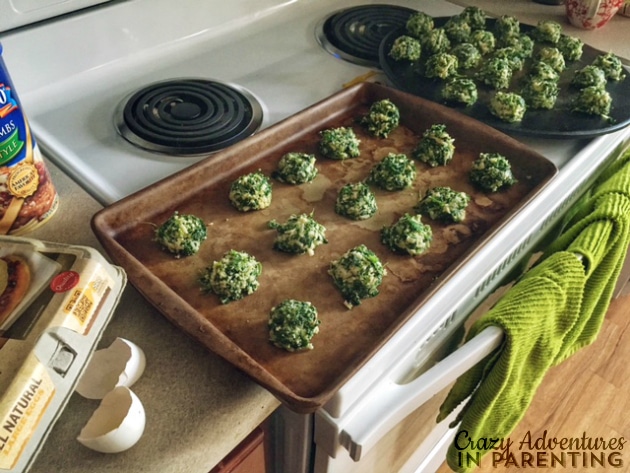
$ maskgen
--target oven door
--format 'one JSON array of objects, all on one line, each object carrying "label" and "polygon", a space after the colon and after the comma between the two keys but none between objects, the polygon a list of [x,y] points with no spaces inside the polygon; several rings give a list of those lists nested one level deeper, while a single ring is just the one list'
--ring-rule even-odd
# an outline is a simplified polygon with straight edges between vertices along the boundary
[{"label": "oven door", "polygon": [[[483,359],[499,345],[502,339],[502,331],[496,327],[491,327],[452,353],[452,346],[460,340],[462,331],[458,330],[437,335],[422,347],[422,352],[411,356],[361,398],[352,409],[337,418],[332,417],[323,409],[316,411],[314,423],[314,473],[380,473],[385,471],[401,473],[427,473],[436,471],[445,459],[445,453],[456,432],[456,428],[449,427],[457,415],[457,410],[440,423],[435,423],[439,408],[456,379]],[[418,363],[419,354],[423,360]]]},{"label": "oven door", "polygon": [[[439,408],[456,379],[493,351],[502,341],[502,331],[496,327],[489,328],[459,348],[455,349],[465,332],[463,325],[446,324],[418,345],[381,379],[355,400],[350,407],[338,414],[334,406],[324,406],[313,414],[298,414],[283,406],[275,412],[272,420],[274,473],[424,473],[435,472],[444,461],[446,452],[456,432],[450,425],[458,414],[457,410],[440,423],[436,422]],[[466,326],[486,309],[482,306],[466,322]]]}]

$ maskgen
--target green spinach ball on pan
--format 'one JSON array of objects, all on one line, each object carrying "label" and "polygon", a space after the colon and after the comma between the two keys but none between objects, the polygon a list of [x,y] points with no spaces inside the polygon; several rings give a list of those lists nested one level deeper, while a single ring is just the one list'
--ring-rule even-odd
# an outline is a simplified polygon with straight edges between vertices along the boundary
[{"label": "green spinach ball on pan", "polygon": [[501,47],[506,47],[513,48],[522,59],[526,59],[532,57],[534,50],[535,44],[531,37],[526,34],[519,34],[507,38],[501,43]]},{"label": "green spinach ball on pan", "polygon": [[361,304],[362,300],[379,295],[379,288],[386,273],[385,267],[374,252],[368,249],[365,245],[361,244],[344,253],[341,257],[330,264],[328,272],[332,278],[335,285],[338,288],[345,300],[344,304],[350,309]]},{"label": "green spinach ball on pan", "polygon": [[420,59],[422,51],[422,47],[419,40],[409,35],[404,35],[395,39],[388,54],[394,61],[405,61],[414,62]]},{"label": "green spinach ball on pan", "polygon": [[260,171],[255,172],[243,175],[237,178],[231,185],[229,193],[229,200],[234,207],[241,212],[245,212],[267,208],[271,204],[272,196],[272,185],[270,179]]},{"label": "green spinach ball on pan", "polygon": [[434,21],[433,17],[423,12],[414,12],[409,18],[406,23],[406,29],[408,33],[412,36],[416,38],[420,38],[426,33],[430,31],[434,28]]},{"label": "green spinach ball on pan", "polygon": [[198,252],[202,243],[207,237],[207,228],[205,223],[197,216],[175,212],[172,216],[156,229],[155,234],[155,239],[162,248],[171,253],[177,257],[193,255]]},{"label": "green spinach ball on pan", "polygon": [[394,153],[390,153],[380,161],[374,165],[370,171],[367,182],[387,191],[399,191],[411,186],[416,178],[416,168],[415,163],[404,154]]},{"label": "green spinach ball on pan", "polygon": [[552,109],[555,105],[559,92],[558,82],[551,80],[544,80],[533,77],[529,77],[526,82],[520,93],[520,94],[525,101],[527,107],[533,109]]},{"label": "green spinach ball on pan", "polygon": [[520,24],[519,20],[515,17],[510,15],[503,15],[496,19],[493,31],[496,37],[499,42],[504,42],[513,37],[520,35]]},{"label": "green spinach ball on pan", "polygon": [[397,253],[405,253],[414,256],[420,255],[429,249],[433,239],[432,230],[430,226],[423,223],[421,215],[412,215],[406,214],[401,217],[391,226],[384,226],[381,231],[381,240],[383,244],[391,250]]},{"label": "green spinach ball on pan", "polygon": [[577,88],[582,88],[592,86],[601,88],[605,87],[607,83],[607,79],[604,71],[597,66],[590,64],[576,71],[575,72],[571,81],[571,85]]},{"label": "green spinach ball on pan", "polygon": [[556,21],[552,20],[540,20],[537,24],[532,33],[534,37],[537,41],[542,42],[550,43],[555,45],[559,42],[562,35],[562,27],[560,23]]},{"label": "green spinach ball on pan", "polygon": [[486,192],[495,192],[503,188],[511,186],[517,182],[513,174],[509,160],[504,156],[498,153],[480,153],[479,157],[474,161],[469,175],[471,182]]},{"label": "green spinach ball on pan", "polygon": [[455,150],[454,140],[448,132],[445,124],[434,124],[424,131],[421,139],[413,151],[413,157],[427,164],[432,167],[443,166],[449,163],[453,158]]},{"label": "green spinach ball on pan", "polygon": [[551,66],[558,74],[562,73],[566,68],[566,62],[563,55],[557,47],[546,46],[539,49],[535,56],[535,60],[544,62]]},{"label": "green spinach ball on pan", "polygon": [[463,70],[467,70],[478,66],[481,60],[481,54],[476,46],[471,43],[461,43],[452,48],[451,53],[453,55],[457,58],[459,69]]},{"label": "green spinach ball on pan", "polygon": [[542,80],[546,80],[559,81],[560,75],[552,66],[542,61],[535,61],[531,66],[528,75]]},{"label": "green spinach ball on pan", "polygon": [[525,63],[524,59],[516,48],[512,47],[503,47],[498,49],[493,52],[492,57],[496,58],[505,59],[509,64],[513,72],[519,71],[523,69]]},{"label": "green spinach ball on pan", "polygon": [[355,220],[364,220],[373,216],[377,210],[377,204],[375,195],[366,183],[362,182],[350,183],[343,186],[338,193],[335,205],[335,212],[340,215]]},{"label": "green spinach ball on pan", "polygon": [[472,29],[466,18],[459,15],[456,15],[449,18],[443,27],[448,37],[452,44],[458,44],[463,43],[469,40],[472,30]]},{"label": "green spinach ball on pan", "polygon": [[576,37],[566,35],[562,35],[559,40],[556,46],[562,53],[566,61],[577,61],[582,57],[584,44],[582,40]]},{"label": "green spinach ball on pan", "polygon": [[318,172],[316,165],[316,157],[312,154],[297,152],[290,152],[283,155],[279,161],[277,169],[273,174],[273,177],[282,182],[290,184],[301,184],[310,182],[317,176]]},{"label": "green spinach ball on pan", "polygon": [[446,52],[433,54],[426,62],[425,67],[425,75],[429,78],[438,78],[443,80],[456,75],[459,67],[457,56]]},{"label": "green spinach ball on pan", "polygon": [[496,39],[495,35],[491,31],[485,30],[478,30],[472,32],[470,37],[469,42],[475,46],[483,56],[487,55],[496,49]]},{"label": "green spinach ball on pan", "polygon": [[476,77],[480,82],[496,90],[507,89],[509,86],[513,76],[513,70],[508,60],[501,58],[493,57],[483,63],[477,72]]},{"label": "green spinach ball on pan", "polygon": [[327,242],[326,235],[326,228],[315,220],[312,215],[304,214],[298,215],[291,215],[284,224],[280,224],[275,220],[271,220],[268,225],[271,229],[275,229],[278,232],[274,242],[274,249],[288,253],[313,255],[316,247]]},{"label": "green spinach ball on pan", "polygon": [[356,136],[353,129],[349,127],[338,127],[320,131],[319,151],[326,157],[337,160],[343,160],[360,156],[360,148],[359,150],[360,141]]},{"label": "green spinach ball on pan", "polygon": [[414,208],[417,213],[428,217],[432,220],[449,223],[457,223],[463,221],[466,215],[466,209],[470,201],[470,196],[464,192],[456,191],[447,186],[439,186],[427,190],[425,194],[419,201]]},{"label": "green spinach ball on pan", "polygon": [[498,91],[491,97],[489,105],[489,109],[491,113],[501,120],[510,123],[521,122],[527,109],[527,106],[525,100],[521,95],[511,92]]},{"label": "green spinach ball on pan", "polygon": [[441,93],[442,100],[452,103],[459,103],[468,106],[474,104],[478,98],[478,93],[477,86],[474,80],[464,77],[454,77],[447,81],[442,88]]},{"label": "green spinach ball on pan", "polygon": [[486,21],[487,17],[485,12],[481,8],[474,6],[468,6],[460,13],[460,17],[462,17],[470,26],[473,31],[479,30],[483,30],[486,25]]},{"label": "green spinach ball on pan", "polygon": [[441,52],[445,52],[449,50],[451,46],[451,42],[443,28],[434,28],[434,29],[425,34],[421,40],[421,44],[424,52],[430,56]]},{"label": "green spinach ball on pan", "polygon": [[387,138],[391,132],[398,127],[400,120],[400,113],[398,108],[390,99],[385,99],[374,102],[371,106],[367,114],[361,118],[360,123],[367,128],[368,132],[372,135],[379,138]]},{"label": "green spinach ball on pan", "polygon": [[625,76],[623,65],[619,57],[610,52],[608,53],[599,55],[594,61],[593,64],[601,68],[605,72],[607,79],[616,81],[624,78]]},{"label": "green spinach ball on pan", "polygon": [[612,98],[608,91],[602,87],[590,86],[579,90],[572,103],[572,112],[577,112],[590,115],[594,115],[608,118],[612,103]]},{"label": "green spinach ball on pan", "polygon": [[275,306],[271,309],[268,322],[269,336],[269,341],[276,346],[290,352],[313,349],[312,339],[319,331],[320,320],[318,318],[318,312],[311,302],[288,299]]},{"label": "green spinach ball on pan", "polygon": [[254,257],[245,252],[240,251],[230,250],[219,260],[213,262],[210,266],[206,267],[199,279],[199,282],[203,290],[216,294],[219,298],[221,303],[224,304],[241,299],[248,295],[253,294],[259,287],[258,277],[262,274],[262,264]]}]

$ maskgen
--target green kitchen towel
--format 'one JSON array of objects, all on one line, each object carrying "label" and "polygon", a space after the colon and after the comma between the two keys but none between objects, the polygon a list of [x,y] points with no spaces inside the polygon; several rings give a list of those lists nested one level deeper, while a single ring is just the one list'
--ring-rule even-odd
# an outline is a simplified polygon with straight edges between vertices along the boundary
[{"label": "green kitchen towel", "polygon": [[491,450],[480,451],[466,443],[465,439],[491,439],[507,437],[522,418],[538,386],[562,349],[562,342],[567,331],[575,324],[581,303],[582,291],[586,277],[582,263],[573,253],[559,251],[525,274],[522,279],[503,296],[494,307],[474,324],[467,335],[468,341],[488,326],[495,325],[500,327],[506,332],[501,345],[494,353],[458,379],[441,407],[438,421],[444,419],[457,406],[471,396],[469,401],[453,424],[461,423],[455,443],[450,446],[447,456],[448,465],[456,472],[468,472],[476,465],[466,460],[469,456],[484,455]]},{"label": "green kitchen towel", "polygon": [[581,200],[561,234],[550,246],[534,268],[530,269],[498,303],[474,324],[467,336],[468,341],[489,325],[501,326],[505,333],[502,345],[491,355],[457,381],[441,407],[438,421],[443,419],[458,405],[468,399],[454,424],[461,422],[457,432],[463,433],[449,449],[446,461],[455,472],[466,472],[475,468],[475,462],[466,460],[488,453],[466,443],[465,439],[499,439],[508,437],[524,415],[540,383],[549,369],[596,339],[600,329],[630,242],[630,154],[626,154],[593,188],[588,197]]},{"label": "green kitchen towel", "polygon": [[[566,229],[547,249],[543,258],[547,257],[557,251],[566,249],[583,255],[587,278],[584,289],[583,302],[577,322],[568,334],[562,352],[558,355],[557,364],[583,347],[592,343],[597,337],[607,310],[630,244],[630,162],[625,158],[622,165],[614,175],[594,188],[591,197],[582,203],[580,210]],[[578,221],[577,215],[581,215]]]}]

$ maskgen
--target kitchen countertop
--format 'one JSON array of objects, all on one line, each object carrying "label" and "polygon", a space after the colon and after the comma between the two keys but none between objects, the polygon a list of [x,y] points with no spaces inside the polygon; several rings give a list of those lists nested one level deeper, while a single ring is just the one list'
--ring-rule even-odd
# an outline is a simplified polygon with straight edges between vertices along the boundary
[{"label": "kitchen countertop", "polygon": [[[138,344],[147,354],[147,369],[133,389],[144,404],[147,414],[146,431],[140,442],[127,452],[111,455],[96,453],[80,445],[75,438],[99,403],[73,395],[32,468],[30,473],[84,473],[171,472],[206,473],[280,405],[277,399],[246,376],[184,335],[147,303],[130,284],[125,290],[120,303],[99,346],[106,347],[119,335]],[[605,27],[596,31],[579,30],[566,23],[563,6],[546,6],[527,0],[453,0],[458,5],[477,5],[491,14],[508,14],[516,16],[524,23],[535,24],[542,18],[558,20],[564,24],[566,33],[580,37],[589,45],[605,51],[612,51],[626,60],[630,60],[629,18],[617,16]],[[61,197],[60,208],[51,221],[27,236],[39,239],[91,246],[103,251],[91,230],[89,223],[92,216],[102,206],[49,162],[53,180]]]},{"label": "kitchen countertop", "polygon": [[[207,473],[279,406],[277,399],[242,373],[182,333],[147,302],[131,285],[127,286],[99,345],[106,348],[117,336],[129,339],[141,347],[147,356],[147,365],[144,374],[132,388],[143,403],[147,417],[145,433],[138,443],[126,452],[108,455],[89,450],[75,440],[82,428],[98,405],[98,401],[84,399],[78,394],[73,394],[29,473],[84,473],[88,471],[95,473],[117,472]],[[90,219],[102,206],[48,161],[48,166],[60,198],[60,207],[50,221],[25,236],[39,239],[93,247],[105,254],[90,228]]]}]

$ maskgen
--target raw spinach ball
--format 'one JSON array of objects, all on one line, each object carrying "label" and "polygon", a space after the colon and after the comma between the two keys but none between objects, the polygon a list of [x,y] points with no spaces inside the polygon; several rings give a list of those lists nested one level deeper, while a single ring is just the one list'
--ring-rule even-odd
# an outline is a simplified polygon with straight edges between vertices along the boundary
[{"label": "raw spinach ball", "polygon": [[379,294],[379,288],[386,273],[385,268],[375,253],[362,244],[348,251],[339,258],[331,263],[328,272],[331,276],[335,285],[340,291],[345,300],[345,305],[349,308],[360,305],[362,300],[367,298],[374,297]]},{"label": "raw spinach ball", "polygon": [[274,249],[288,253],[301,254],[306,253],[312,256],[316,247],[327,242],[325,235],[326,231],[325,227],[316,221],[311,215],[305,214],[299,215],[291,215],[284,224],[280,224],[274,220],[269,222],[269,227],[276,230],[278,234],[274,242]]},{"label": "raw spinach ball", "polygon": [[404,154],[390,153],[379,162],[375,164],[371,170],[367,180],[368,184],[373,184],[384,190],[393,191],[399,191],[411,186],[416,178],[416,170],[415,163]]},{"label": "raw spinach ball", "polygon": [[596,115],[604,117],[608,117],[612,103],[612,99],[608,91],[601,87],[591,86],[583,88],[579,91],[573,102],[572,107],[572,112],[578,112],[590,115]]},{"label": "raw spinach ball", "polygon": [[272,196],[272,185],[270,179],[261,172],[258,171],[238,177],[231,185],[229,193],[229,200],[236,209],[240,211],[245,212],[267,208],[271,204]]},{"label": "raw spinach ball", "polygon": [[470,200],[470,196],[464,192],[458,192],[446,186],[439,186],[428,190],[425,195],[413,209],[418,213],[427,216],[433,220],[450,223],[451,222],[457,223],[463,221],[466,215],[466,208]]},{"label": "raw spinach ball", "polygon": [[390,99],[383,99],[372,104],[367,114],[360,121],[374,137],[383,138],[388,137],[391,132],[398,127],[400,120],[400,113],[397,106]]},{"label": "raw spinach ball", "polygon": [[305,153],[295,152],[290,152],[283,155],[278,163],[278,167],[272,176],[280,181],[291,184],[301,184],[310,182],[317,176],[318,171],[315,165],[317,160],[314,155]]},{"label": "raw spinach ball", "polygon": [[457,56],[444,52],[433,54],[427,61],[426,64],[425,73],[426,77],[433,78],[446,79],[457,74],[458,68],[459,66]]},{"label": "raw spinach ball", "polygon": [[454,140],[447,131],[445,124],[434,124],[424,131],[423,136],[413,152],[413,157],[427,164],[432,167],[443,166],[449,163],[453,158],[455,150]]},{"label": "raw spinach ball", "polygon": [[522,120],[527,108],[525,100],[522,96],[516,93],[499,91],[491,97],[489,106],[490,112],[501,120],[509,123],[520,122]]},{"label": "raw spinach ball", "polygon": [[309,302],[305,302],[291,299],[287,299],[271,309],[268,324],[270,342],[277,347],[282,348],[290,352],[313,349],[312,339],[319,331],[320,320],[318,318],[317,309]]},{"label": "raw spinach ball", "polygon": [[511,165],[506,157],[498,153],[481,153],[478,159],[473,162],[472,169],[469,174],[470,179],[475,185],[488,192],[495,192],[502,188],[510,186],[517,182],[512,172]]},{"label": "raw spinach ball", "polygon": [[162,248],[178,257],[183,256],[189,256],[197,253],[200,248],[201,244],[207,237],[207,228],[205,223],[199,218],[193,215],[180,214],[176,211],[169,219],[156,229],[155,238]]},{"label": "raw spinach ball", "polygon": [[389,56],[396,61],[405,61],[414,62],[420,59],[422,50],[421,42],[412,36],[404,35],[395,39],[389,52]]},{"label": "raw spinach ball", "polygon": [[413,215],[405,214],[396,222],[392,225],[383,227],[381,231],[381,240],[384,245],[394,252],[405,253],[414,256],[420,255],[428,250],[433,240],[432,230],[430,226],[423,223],[421,215]]},{"label": "raw spinach ball", "polygon": [[426,33],[430,31],[434,28],[434,21],[433,17],[423,12],[416,12],[410,16],[406,23],[406,29],[409,34],[416,38],[420,38]]},{"label": "raw spinach ball", "polygon": [[508,60],[494,57],[483,63],[481,67],[477,73],[476,78],[486,85],[496,90],[508,88],[510,84],[513,74],[512,68]]},{"label": "raw spinach ball", "polygon": [[205,269],[199,280],[201,286],[205,291],[215,293],[219,298],[221,303],[224,304],[241,299],[244,297],[253,293],[258,289],[259,285],[258,277],[262,274],[262,265],[252,256],[245,252],[230,250],[224,255],[222,259],[215,261]]},{"label": "raw spinach ball", "polygon": [[350,183],[343,186],[340,190],[337,197],[335,205],[335,212],[340,215],[344,216],[353,220],[364,220],[373,216],[377,210],[377,204],[375,195],[366,183],[360,182],[356,183]]},{"label": "raw spinach ball", "polygon": [[320,131],[319,151],[326,157],[337,160],[343,160],[359,156],[360,152],[359,147],[360,141],[356,136],[352,128],[348,127],[339,127]]},{"label": "raw spinach ball", "polygon": [[625,75],[622,62],[619,58],[612,53],[605,53],[607,54],[600,55],[596,58],[593,64],[601,68],[605,72],[607,79],[614,80],[621,80]]},{"label": "raw spinach ball", "polygon": [[571,82],[572,85],[578,88],[593,86],[601,88],[605,87],[607,83],[607,79],[604,71],[600,68],[592,64],[584,67],[576,71]]},{"label": "raw spinach ball", "polygon": [[448,102],[460,103],[468,106],[474,104],[478,98],[478,92],[476,84],[472,79],[459,77],[455,77],[448,80],[443,87],[441,91],[441,98]]},{"label": "raw spinach ball", "polygon": [[582,40],[576,37],[562,35],[559,40],[556,46],[562,53],[566,61],[575,61],[581,58],[583,53],[583,48],[584,44]]}]

